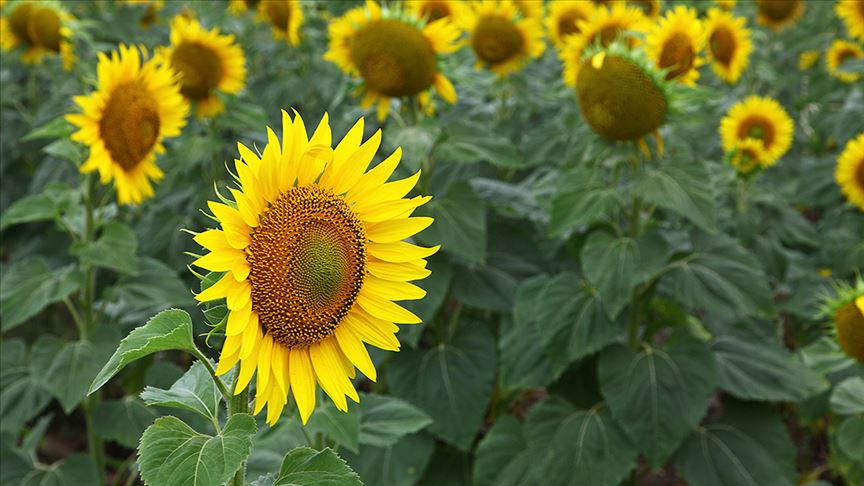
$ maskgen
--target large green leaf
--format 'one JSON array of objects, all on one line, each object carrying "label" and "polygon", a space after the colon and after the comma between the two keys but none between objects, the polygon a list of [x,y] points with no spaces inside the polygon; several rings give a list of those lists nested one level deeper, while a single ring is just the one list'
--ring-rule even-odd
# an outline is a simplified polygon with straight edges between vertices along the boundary
[{"label": "large green leaf", "polygon": [[81,401],[86,395],[90,384],[101,368],[102,363],[106,361],[115,349],[119,338],[117,331],[113,327],[101,326],[88,334],[87,338],[79,341],[63,343],[61,350],[55,355],[48,368],[40,375],[45,386],[60,402],[64,410],[68,415]]},{"label": "large green leaf", "polygon": [[74,265],[51,269],[46,260],[40,257],[30,257],[4,269],[2,280],[0,284],[0,330],[7,331],[23,323],[49,305],[61,300],[79,288],[80,276]]},{"label": "large green leaf", "polygon": [[158,260],[143,256],[139,260],[139,272],[135,275],[121,275],[116,284],[106,289],[103,298],[109,302],[105,313],[122,323],[134,324],[144,321],[149,317],[169,307],[184,307],[194,305],[192,294],[187,286],[178,276],[176,270]]},{"label": "large green leaf", "polygon": [[178,380],[167,390],[151,386],[146,387],[139,397],[149,406],[157,405],[188,410],[196,413],[212,421],[218,419],[219,405],[222,400],[222,396],[213,379],[202,362],[196,361],[182,377]]},{"label": "large green leaf", "polygon": [[385,447],[393,445],[404,436],[418,431],[432,423],[432,419],[423,411],[404,401],[394,397],[374,394],[362,394],[360,404],[360,430],[359,439],[360,443],[380,447]]},{"label": "large green leaf", "polygon": [[320,400],[312,416],[306,426],[311,433],[321,433],[328,438],[356,453],[359,446],[358,442],[360,433],[360,413],[345,413],[338,410],[331,400]]},{"label": "large green leaf", "polygon": [[436,220],[432,225],[419,235],[419,239],[427,245],[442,245],[442,250],[450,254],[459,256],[472,263],[482,264],[486,258],[486,211],[484,203],[474,192],[467,182],[459,182],[450,186],[444,195],[437,196],[424,207],[424,212]]},{"label": "large green leaf", "polygon": [[491,397],[496,365],[495,340],[483,325],[469,322],[463,322],[450,343],[443,343],[429,350],[419,350],[399,353],[390,364],[388,379],[394,395],[406,399],[428,414],[435,422],[428,428],[433,434],[463,450],[468,449],[481,424],[488,403]]},{"label": "large green leaf", "polygon": [[332,450],[328,448],[319,451],[306,447],[300,447],[294,449],[287,454],[281,466],[275,485],[320,486],[362,486],[359,476]]},{"label": "large green leaf", "polygon": [[386,447],[378,447],[361,445],[360,453],[356,455],[347,451],[342,455],[362,479],[366,486],[414,486],[423,474],[432,456],[435,445],[433,439],[427,434],[421,432],[405,436],[394,444]]},{"label": "large green leaf", "polygon": [[751,338],[743,339],[733,335],[717,336],[712,345],[717,366],[718,383],[720,387],[738,397],[744,399],[778,401],[801,401],[819,392],[827,387],[828,383],[819,375],[803,365],[798,358],[778,346]]},{"label": "large green leaf", "polygon": [[84,261],[93,265],[114,270],[120,273],[135,275],[138,270],[136,255],[138,243],[134,232],[124,224],[113,221],[105,225],[100,236],[95,242],[88,244],[81,242],[74,243],[70,250],[72,254],[76,255]]},{"label": "large green leaf", "polygon": [[10,451],[3,448],[0,471],[0,483],[5,485],[28,486],[69,486],[92,485],[100,484],[100,472],[92,458],[86,454],[74,453],[68,456],[63,460],[49,465],[32,463],[14,451]]},{"label": "large green leaf", "polygon": [[704,230],[711,232],[716,230],[714,207],[714,192],[712,182],[706,163],[696,160],[684,160],[680,158],[645,167],[636,174],[633,181],[633,188],[636,193],[648,202],[675,212],[688,219]]},{"label": "large green leaf", "polygon": [[42,193],[28,196],[21,199],[12,204],[0,217],[0,231],[16,224],[57,219],[77,201],[78,195],[77,191],[61,184],[50,184]]},{"label": "large green leaf", "polygon": [[444,160],[466,163],[473,163],[483,161],[499,167],[508,168],[518,168],[524,165],[524,159],[518,147],[508,138],[494,132],[488,126],[475,123],[461,122],[448,130],[448,134],[435,151],[436,156]]},{"label": "large green leaf", "polygon": [[228,481],[246,459],[251,451],[252,439],[257,429],[254,418],[246,414],[237,414],[231,416],[220,433],[215,436],[211,436],[198,433],[176,417],[168,416],[157,419],[143,434],[138,450],[140,471],[145,484],[155,486],[220,486]]},{"label": "large green leaf", "polygon": [[[554,380],[552,365],[545,347],[537,345],[541,340],[539,332],[532,321],[525,322],[524,320],[517,321],[509,316],[504,316],[501,321],[500,336],[498,341],[500,386],[505,389],[513,389],[539,387],[546,386]],[[544,278],[540,283],[546,283]]]},{"label": "large green leaf", "polygon": [[192,351],[196,349],[193,340],[191,318],[187,312],[177,309],[169,309],[158,314],[152,318],[144,325],[134,330],[125,338],[94,380],[89,389],[89,394],[100,388],[126,365],[131,362],[156,352],[172,349]]},{"label": "large green leaf", "polygon": [[845,380],[836,386],[830,397],[831,410],[835,413],[842,415],[860,414],[864,413],[864,378],[857,376]]},{"label": "large green leaf", "polygon": [[40,413],[50,400],[52,395],[41,384],[42,372],[53,355],[58,351],[60,344],[57,339],[49,336],[42,336],[33,346],[33,350],[28,357],[26,345],[21,339],[7,339],[0,342],[0,430],[16,432],[29,420]]},{"label": "large green leaf", "polygon": [[114,441],[123,446],[132,449],[136,448],[145,430],[151,425],[158,415],[154,409],[147,407],[141,400],[134,396],[127,396],[117,400],[109,400],[99,403],[93,414],[93,425],[96,432],[101,437],[106,440]]},{"label": "large green leaf", "polygon": [[637,352],[623,345],[615,345],[606,349],[599,357],[598,374],[601,390],[614,417],[653,467],[660,467],[704,416],[716,384],[716,377],[714,361],[709,345],[691,336],[682,329],[674,332],[662,348],[656,348],[645,344],[643,349]]},{"label": "large green leaf", "polygon": [[615,319],[631,299],[631,288],[654,277],[664,264],[667,253],[667,244],[660,235],[652,232],[635,238],[623,237],[619,239],[604,231],[595,231],[590,234],[582,249],[581,261],[587,280],[596,288],[603,300],[611,318]]},{"label": "large green leaf", "polygon": [[858,416],[853,416],[845,418],[838,428],[836,440],[839,447],[846,456],[859,464],[864,465],[864,417]]},{"label": "large green leaf", "polygon": [[531,468],[530,458],[527,452],[527,445],[523,430],[523,425],[514,416],[506,415],[498,419],[477,446],[473,473],[475,486],[495,485],[500,486],[516,486],[526,484]]},{"label": "large green leaf", "polygon": [[586,167],[579,167],[564,174],[560,177],[552,203],[549,226],[550,233],[554,235],[566,235],[581,227],[608,220],[614,215],[618,208],[618,197],[615,191],[603,182],[597,171]]}]

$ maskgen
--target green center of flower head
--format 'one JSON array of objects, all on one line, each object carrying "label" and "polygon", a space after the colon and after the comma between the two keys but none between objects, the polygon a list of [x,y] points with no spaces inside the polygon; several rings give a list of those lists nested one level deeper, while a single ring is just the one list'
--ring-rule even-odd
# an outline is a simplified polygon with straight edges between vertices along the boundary
[{"label": "green center of flower head", "polygon": [[735,38],[728,28],[720,28],[714,30],[709,39],[709,44],[712,55],[716,61],[724,65],[729,65],[735,52],[736,46]]},{"label": "green center of flower head", "polygon": [[281,1],[265,1],[263,5],[266,17],[273,27],[280,31],[287,32],[291,19],[291,9],[287,1],[283,0]]},{"label": "green center of flower head", "polygon": [[111,158],[127,172],[136,168],[152,150],[158,138],[160,126],[158,104],[148,89],[139,80],[115,87],[107,102],[100,123],[100,135]]},{"label": "green center of flower head", "polygon": [[275,340],[288,347],[301,347],[317,343],[329,336],[351,309],[360,291],[366,273],[365,227],[343,198],[317,186],[305,186],[291,189],[278,197],[260,218],[259,224],[253,231],[247,257],[250,267],[249,280],[252,286],[252,305],[264,330],[272,335]]},{"label": "green center of flower head", "polygon": [[171,57],[171,66],[181,74],[181,93],[189,99],[202,99],[207,97],[212,89],[218,85],[222,75],[222,68],[220,59],[213,50],[198,43],[183,42],[174,48]]},{"label": "green center of flower head", "polygon": [[50,8],[34,8],[30,15],[28,29],[31,39],[36,43],[54,52],[59,52],[62,38],[61,33],[61,20],[57,12]]},{"label": "green center of flower head", "polygon": [[388,97],[399,97],[414,96],[427,89],[433,84],[437,71],[435,54],[433,48],[416,26],[394,19],[383,19],[368,23],[353,38],[350,52],[351,60],[358,69],[369,90]]},{"label": "green center of flower head", "polygon": [[34,9],[33,5],[29,3],[23,3],[12,12],[9,17],[9,26],[15,36],[22,41],[31,44],[35,44],[35,41],[31,38],[29,30],[29,21],[31,14]]},{"label": "green center of flower head", "polygon": [[486,16],[479,19],[472,38],[472,46],[478,58],[487,64],[494,65],[505,62],[513,58],[521,52],[525,43],[521,33],[510,20],[495,16]]},{"label": "green center of flower head", "polygon": [[801,0],[758,0],[758,10],[760,14],[769,19],[779,22],[786,20],[793,15],[801,2]]},{"label": "green center of flower head", "polygon": [[835,313],[835,318],[838,342],[843,350],[846,354],[864,364],[864,316],[859,308],[853,300],[842,307]]},{"label": "green center of flower head", "polygon": [[667,40],[663,47],[660,58],[659,63],[660,68],[674,68],[666,74],[665,79],[670,80],[682,75],[689,71],[693,65],[694,59],[694,51],[692,43],[690,39],[686,34],[681,33],[677,33]]},{"label": "green center of flower head", "polygon": [[629,59],[618,55],[608,54],[600,66],[596,66],[590,58],[584,61],[579,73],[576,89],[580,108],[584,118],[594,131],[606,138],[613,140],[636,140],[658,129],[665,121],[667,106],[665,97],[652,78],[640,65]]}]

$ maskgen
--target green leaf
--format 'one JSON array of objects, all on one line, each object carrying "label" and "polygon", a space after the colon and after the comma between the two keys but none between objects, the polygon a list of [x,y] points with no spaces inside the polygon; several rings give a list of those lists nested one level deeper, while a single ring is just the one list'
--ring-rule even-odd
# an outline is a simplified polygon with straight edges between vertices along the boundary
[{"label": "green leaf", "polygon": [[24,342],[19,339],[6,339],[0,342],[0,430],[8,430],[17,433],[21,426],[40,413],[50,401],[52,395],[43,387],[40,379],[50,360],[56,353],[62,343],[52,336],[42,336],[34,344],[29,356]]},{"label": "green leaf", "polygon": [[831,408],[832,412],[842,415],[851,415],[864,413],[864,378],[859,376],[846,379],[835,387],[830,399]]},{"label": "green leaf", "polygon": [[138,450],[141,475],[146,485],[173,486],[219,486],[227,482],[239,468],[249,455],[257,427],[252,416],[245,414],[236,414],[231,416],[220,433],[215,436],[211,436],[198,433],[176,417],[168,416],[157,419],[143,434]]},{"label": "green leaf", "polygon": [[27,141],[43,139],[57,139],[69,137],[75,130],[74,126],[66,120],[64,116],[60,116],[32,130],[21,138],[21,141]]},{"label": "green leaf", "polygon": [[74,265],[67,266],[56,269],[50,269],[46,260],[41,257],[30,257],[16,263],[4,270],[2,280],[0,280],[0,322],[0,330],[5,332],[23,323],[49,305],[59,301],[79,288],[80,276]]},{"label": "green leaf", "polygon": [[492,392],[496,365],[495,340],[483,325],[467,322],[462,322],[451,343],[443,343],[429,350],[417,350],[399,353],[390,364],[388,379],[394,395],[406,399],[427,413],[435,422],[428,428],[433,434],[463,450],[467,450],[481,425]]},{"label": "green leaf", "polygon": [[751,338],[743,339],[733,335],[723,335],[717,337],[712,344],[716,365],[719,386],[739,398],[755,400],[780,401],[801,401],[825,389],[829,385],[821,376],[804,366],[798,358],[776,345],[757,341]]},{"label": "green leaf", "polygon": [[187,410],[194,412],[212,421],[218,419],[219,405],[222,400],[222,395],[213,380],[203,363],[195,361],[186,373],[167,390],[149,386],[144,389],[140,397],[147,405],[152,406],[156,405]]},{"label": "green leaf", "polygon": [[712,182],[708,169],[708,164],[693,160],[684,160],[679,158],[664,163],[645,167],[636,174],[633,181],[633,189],[635,193],[650,203],[670,210],[688,219],[705,231],[712,232],[716,231],[714,207],[714,194]]},{"label": "green leaf", "polygon": [[306,447],[299,447],[290,451],[286,456],[281,466],[279,475],[273,486],[286,485],[309,486],[362,486],[359,476],[332,450],[328,448],[319,451]]},{"label": "green leaf", "polygon": [[714,361],[709,345],[677,329],[661,349],[644,344],[644,349],[637,352],[623,345],[615,345],[605,350],[599,357],[598,374],[601,391],[611,409],[612,415],[643,454],[653,468],[660,467],[704,416],[716,384],[716,377]]},{"label": "green leaf", "polygon": [[321,433],[328,438],[356,453],[359,447],[360,421],[360,417],[358,413],[345,413],[338,410],[331,400],[323,400],[318,402],[316,409],[306,426],[311,433]]},{"label": "green leaf", "polygon": [[136,448],[145,430],[151,425],[158,415],[152,408],[148,408],[141,400],[134,396],[127,396],[118,400],[103,401],[97,406],[93,414],[93,422],[95,431],[105,440],[114,441],[123,446],[132,449]]},{"label": "green leaf", "polygon": [[609,220],[614,216],[618,208],[618,197],[615,191],[606,184],[599,175],[597,170],[585,167],[579,167],[561,175],[553,200],[550,214],[549,231],[553,236],[567,236],[573,231],[582,227]]},{"label": "green leaf", "polygon": [[531,484],[529,480],[531,465],[523,430],[523,426],[514,416],[506,415],[496,420],[493,426],[480,442],[475,453],[476,458],[473,471],[475,486],[517,486],[525,484]]},{"label": "green leaf", "polygon": [[93,265],[114,270],[120,273],[133,275],[137,273],[138,269],[136,254],[138,244],[134,232],[124,224],[114,221],[105,224],[99,237],[94,243],[75,242],[70,249],[71,253],[79,257],[84,261]]},{"label": "green leaf", "polygon": [[519,149],[511,140],[492,131],[484,125],[462,123],[448,130],[448,135],[436,149],[435,154],[441,159],[455,162],[472,163],[483,161],[502,168],[518,168],[524,166],[524,158]]},{"label": "green leaf", "polygon": [[667,244],[658,233],[648,233],[635,239],[627,237],[617,238],[604,231],[595,231],[590,234],[583,247],[581,255],[582,264],[587,280],[597,289],[605,304],[611,318],[616,318],[630,300],[632,288],[654,277],[662,267],[665,262],[667,251]]},{"label": "green leaf", "polygon": [[435,222],[417,237],[427,245],[442,245],[443,251],[463,258],[472,263],[483,264],[486,258],[486,211],[484,203],[475,193],[467,182],[461,182],[451,185],[443,196],[437,196],[424,207],[425,213],[434,218]]},{"label": "green leaf", "polygon": [[0,230],[16,224],[57,219],[71,206],[77,202],[78,196],[77,191],[62,184],[50,184],[43,193],[28,196],[16,201],[8,207],[0,219]]},{"label": "green leaf", "polygon": [[110,303],[106,308],[106,313],[122,323],[138,323],[159,312],[169,307],[181,307],[192,306],[194,302],[189,288],[178,276],[176,270],[157,260],[147,257],[141,257],[139,261],[139,272],[135,275],[121,275],[116,284],[107,289],[102,297]]},{"label": "green leaf", "polygon": [[858,416],[852,416],[845,419],[840,425],[837,431],[837,444],[844,454],[857,463],[864,464],[864,417]]},{"label": "green leaf", "polygon": [[59,138],[42,149],[45,153],[58,158],[70,161],[76,164],[80,164],[85,158],[85,154],[83,146],[67,138]]},{"label": "green leaf", "polygon": [[432,423],[432,419],[423,411],[404,401],[394,397],[374,394],[362,394],[360,404],[360,432],[359,439],[360,443],[380,447],[391,446],[407,435],[421,430]]},{"label": "green leaf", "polygon": [[63,407],[65,413],[69,414],[85,398],[89,386],[101,368],[101,364],[106,361],[114,350],[119,339],[117,332],[113,327],[101,326],[89,333],[86,339],[74,342],[66,342],[52,360],[49,367],[41,374],[44,385],[60,402]]},{"label": "green leaf", "polygon": [[177,309],[169,309],[158,314],[149,320],[145,325],[135,329],[125,338],[121,341],[119,347],[102,369],[92,383],[88,393],[92,393],[101,387],[125,366],[131,362],[156,352],[172,349],[181,350],[192,352],[196,350],[193,340],[191,318],[187,312]]},{"label": "green leaf", "polygon": [[396,444],[386,447],[361,446],[361,453],[356,455],[346,451],[343,456],[362,479],[366,486],[412,486],[416,484],[423,474],[432,456],[434,448],[434,440],[426,433],[417,433],[403,437]]},{"label": "green leaf", "polygon": [[541,341],[540,336],[533,322],[516,321],[509,316],[503,316],[501,323],[501,333],[498,342],[498,348],[500,360],[500,385],[504,390],[522,389],[546,386],[553,381],[553,373],[551,363],[544,346],[536,345]]},{"label": "green leaf", "polygon": [[92,458],[85,454],[79,453],[73,453],[63,460],[50,465],[34,464],[27,465],[22,463],[13,467],[8,467],[8,473],[5,463],[0,476],[2,484],[21,486],[72,486],[100,484],[100,472]]}]

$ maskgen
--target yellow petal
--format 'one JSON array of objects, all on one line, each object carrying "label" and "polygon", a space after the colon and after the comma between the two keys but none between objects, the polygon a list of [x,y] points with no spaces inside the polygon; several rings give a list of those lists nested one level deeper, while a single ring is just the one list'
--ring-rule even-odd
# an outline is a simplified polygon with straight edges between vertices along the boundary
[{"label": "yellow petal", "polygon": [[379,243],[390,243],[402,240],[418,233],[426,228],[434,222],[433,218],[429,217],[413,217],[407,218],[395,219],[384,221],[371,225],[367,225],[367,236],[369,240]]},{"label": "yellow petal", "polygon": [[237,282],[232,273],[231,284],[228,290],[226,302],[229,310],[234,310],[239,309],[247,305],[251,300],[251,286],[247,280]]},{"label": "yellow petal", "polygon": [[355,151],[341,167],[341,172],[335,175],[333,190],[337,194],[341,194],[345,193],[351,188],[355,186],[373,158],[379,148],[381,140],[381,130],[379,129],[364,143]]},{"label": "yellow petal", "polygon": [[377,381],[377,372],[363,343],[360,339],[351,329],[351,324],[347,322],[342,322],[334,331],[338,343],[342,351],[351,362],[355,366],[368,378],[373,381]]},{"label": "yellow petal", "polygon": [[361,292],[358,296],[356,302],[360,307],[374,317],[400,324],[414,324],[422,322],[420,318],[411,312],[397,304],[391,301],[377,297],[361,290]]},{"label": "yellow petal", "polygon": [[350,327],[360,339],[383,350],[396,351],[400,350],[400,344],[393,332],[386,328],[386,324],[390,324],[368,315],[365,311],[352,310],[350,314],[345,318],[347,322],[351,322]]},{"label": "yellow petal", "polygon": [[[420,265],[415,262],[395,263],[391,263],[372,260],[367,261],[367,267],[370,273],[386,280],[403,281],[408,281],[424,279],[430,275],[431,271]],[[421,260],[420,262],[426,263]]]},{"label": "yellow petal", "polygon": [[237,310],[231,310],[228,315],[228,319],[225,333],[228,336],[235,336],[243,333],[250,323],[252,315],[252,307],[251,301],[245,306]]},{"label": "yellow petal", "polygon": [[273,340],[270,334],[263,336],[261,348],[257,354],[258,364],[257,383],[256,385],[259,393],[266,392],[270,384],[271,366],[271,358],[273,347]]},{"label": "yellow petal", "polygon": [[400,180],[386,183],[374,191],[368,192],[361,198],[355,201],[350,201],[356,203],[355,210],[361,212],[371,207],[386,201],[397,200],[403,198],[416,184],[421,174],[421,170],[407,178]]},{"label": "yellow petal", "polygon": [[259,325],[247,325],[242,335],[243,339],[240,352],[240,359],[246,359],[253,355],[260,346],[262,335]]},{"label": "yellow petal", "polygon": [[348,195],[349,199],[354,200],[358,195],[363,194],[369,190],[373,190],[384,184],[396,168],[401,160],[402,152],[401,147],[397,147],[393,153],[367,173],[363,174],[357,184],[348,191]]},{"label": "yellow petal", "polygon": [[381,279],[372,275],[367,275],[363,282],[362,286],[363,292],[368,292],[377,297],[388,300],[413,300],[422,299],[426,294],[425,290],[415,285],[406,282],[392,281]]},{"label": "yellow petal", "polygon": [[371,242],[367,244],[367,249],[372,256],[381,260],[394,263],[401,263],[426,258],[434,254],[440,249],[440,245],[429,248],[421,247],[402,241],[384,244]]},{"label": "yellow petal", "polygon": [[302,423],[305,425],[314,410],[316,398],[315,397],[315,377],[309,355],[309,348],[298,348],[290,350],[289,357],[289,367],[290,385],[301,416]]},{"label": "yellow petal", "polygon": [[227,297],[228,293],[231,288],[234,281],[235,281],[231,273],[226,273],[216,282],[206,289],[195,295],[195,299],[201,302],[206,302]]},{"label": "yellow petal", "polygon": [[204,248],[214,251],[232,248],[228,242],[225,232],[221,230],[212,229],[200,233],[194,236],[193,240]]},{"label": "yellow petal", "polygon": [[344,386],[342,380],[347,381],[342,365],[332,346],[332,340],[326,339],[309,347],[309,352],[311,360],[317,380],[325,392],[333,401],[339,410],[343,411],[347,411],[347,403],[345,399]]},{"label": "yellow petal", "polygon": [[238,210],[224,204],[211,201],[208,201],[208,206],[213,214],[220,222],[227,238],[228,243],[233,247],[239,249],[244,249],[251,243],[250,236],[251,228],[244,222]]},{"label": "yellow petal", "polygon": [[288,349],[274,342],[272,353],[271,362],[272,372],[280,391],[282,395],[287,395],[288,391],[286,378],[287,358]]},{"label": "yellow petal", "polygon": [[431,200],[431,196],[420,196],[410,199],[400,199],[393,201],[384,202],[368,208],[360,215],[363,221],[370,223],[380,222],[391,219],[402,218],[409,217],[413,210]]}]

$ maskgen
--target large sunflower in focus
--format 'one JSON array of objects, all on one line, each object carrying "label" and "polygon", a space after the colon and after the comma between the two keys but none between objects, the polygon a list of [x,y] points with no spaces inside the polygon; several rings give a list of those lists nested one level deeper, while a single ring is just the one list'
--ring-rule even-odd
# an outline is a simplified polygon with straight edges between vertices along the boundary
[{"label": "large sunflower in focus", "polygon": [[749,56],[752,51],[752,43],[750,39],[750,30],[745,27],[746,20],[742,17],[737,17],[728,12],[715,8],[710,8],[704,24],[708,56],[712,62],[712,68],[716,75],[728,83],[733,84],[737,82],[749,62]]},{"label": "large sunflower in focus", "polygon": [[864,50],[856,43],[838,39],[834,40],[826,53],[826,64],[829,74],[847,83],[853,83],[859,80],[861,76],[860,73],[840,71],[840,67],[847,61],[864,58]]},{"label": "large sunflower in focus", "polygon": [[[278,39],[287,39],[292,46],[297,46],[300,42],[299,30],[303,22],[304,18],[300,0],[261,0],[258,4],[259,16],[265,19],[271,26],[274,37]],[[246,1],[247,6],[252,6],[256,2],[250,2]],[[240,9],[235,7],[236,11]]]},{"label": "large sunflower in focus", "polygon": [[864,212],[864,133],[860,133],[857,137],[848,142],[838,159],[835,175],[835,179],[841,190],[848,200],[854,205]]},{"label": "large sunflower in focus", "polygon": [[428,109],[431,105],[431,87],[447,102],[456,103],[457,96],[452,84],[439,70],[437,54],[454,52],[458,47],[456,40],[459,34],[458,30],[446,17],[427,24],[402,12],[397,12],[382,8],[375,2],[367,1],[366,6],[352,9],[329,26],[329,48],[324,58],[336,64],[348,74],[362,77],[365,94],[360,106],[367,108],[377,103],[379,121],[385,119],[389,111],[391,98],[417,98],[422,108]]},{"label": "large sunflower in focus", "polygon": [[688,86],[694,85],[699,76],[698,69],[705,61],[698,55],[704,44],[704,34],[701,22],[695,9],[682,6],[678,6],[673,10],[669,11],[651,30],[648,36],[646,44],[646,51],[659,69],[667,70],[665,80],[676,80]]},{"label": "large sunflower in focus", "polygon": [[546,20],[546,29],[550,38],[558,49],[562,49],[566,44],[566,40],[570,37],[580,32],[578,23],[589,19],[593,13],[594,7],[592,3],[588,2],[564,0],[557,0],[550,3],[549,10]]},{"label": "large sunflower in focus", "polygon": [[98,171],[103,185],[113,180],[117,191],[117,199],[120,204],[138,203],[154,195],[150,180],[160,180],[164,175],[155,162],[156,154],[164,152],[163,138],[178,136],[185,123],[188,107],[180,92],[176,73],[166,64],[155,58],[142,62],[142,55],[137,48],[122,45],[108,57],[102,53],[98,53],[98,90],[87,96],[79,96],[74,98],[82,113],[66,115],[66,119],[80,129],[70,137],[89,146],[89,157],[79,169],[85,173]]},{"label": "large sunflower in focus", "polygon": [[55,54],[60,56],[63,62],[64,69],[69,70],[75,60],[71,44],[72,31],[68,25],[75,19],[55,2],[20,2],[12,6],[8,16],[0,17],[0,46],[6,52],[21,45],[23,49],[21,60],[26,64],[35,64],[41,62],[45,56]]},{"label": "large sunflower in focus", "polygon": [[405,3],[408,11],[412,13],[418,18],[433,22],[442,18],[446,18],[453,22],[458,22],[465,14],[466,6],[462,0],[406,0]]},{"label": "large sunflower in focus", "polygon": [[856,38],[860,41],[864,42],[864,0],[839,0],[835,7],[835,12],[843,21],[850,35]]},{"label": "large sunflower in focus", "polygon": [[502,76],[519,70],[529,59],[539,57],[545,49],[541,22],[538,18],[521,16],[516,6],[508,0],[483,0],[474,4],[474,8],[464,21],[465,30],[469,33],[469,40],[477,59],[477,68],[485,66],[493,72]]},{"label": "large sunflower in focus", "polygon": [[720,133],[724,150],[731,153],[738,148],[743,141],[750,139],[759,141],[765,153],[765,162],[761,165],[770,165],[782,156],[791,146],[794,126],[791,119],[779,103],[774,99],[756,96],[752,96],[734,105],[721,121]]},{"label": "large sunflower in focus", "polygon": [[241,363],[234,394],[246,389],[257,369],[255,414],[267,406],[267,423],[275,423],[292,392],[304,424],[315,409],[317,383],[341,410],[347,411],[346,397],[360,401],[352,382],[356,368],[373,381],[377,373],[364,344],[392,351],[399,350],[398,325],[420,323],[419,318],[393,301],[421,299],[426,291],[408,282],[429,276],[425,259],[439,248],[424,248],[402,241],[430,226],[432,218],[410,216],[415,209],[429,201],[430,197],[405,198],[420,175],[386,183],[401,159],[400,148],[367,172],[382,139],[380,130],[362,144],[364,125],[362,118],[333,150],[326,114],[309,139],[302,119],[296,112],[293,120],[283,111],[282,143],[268,127],[268,142],[260,156],[242,144],[237,144],[242,160],[235,160],[237,189],[231,189],[234,201],[210,202],[209,207],[222,229],[210,229],[194,236],[194,240],[209,251],[192,264],[213,272],[226,272],[215,284],[195,296],[200,302],[226,298],[229,311],[217,374],[223,374]]},{"label": "large sunflower in focus", "polygon": [[776,30],[780,30],[790,25],[800,17],[804,10],[804,0],[756,0],[757,6],[757,21],[762,25],[770,27]]},{"label": "large sunflower in focus", "polygon": [[242,49],[236,44],[234,36],[220,34],[219,29],[205,30],[198,21],[179,14],[171,23],[171,46],[161,54],[181,76],[180,91],[189,101],[195,102],[196,114],[200,117],[212,117],[224,111],[224,105],[214,92],[237,93],[244,87],[246,75],[245,59]]}]

